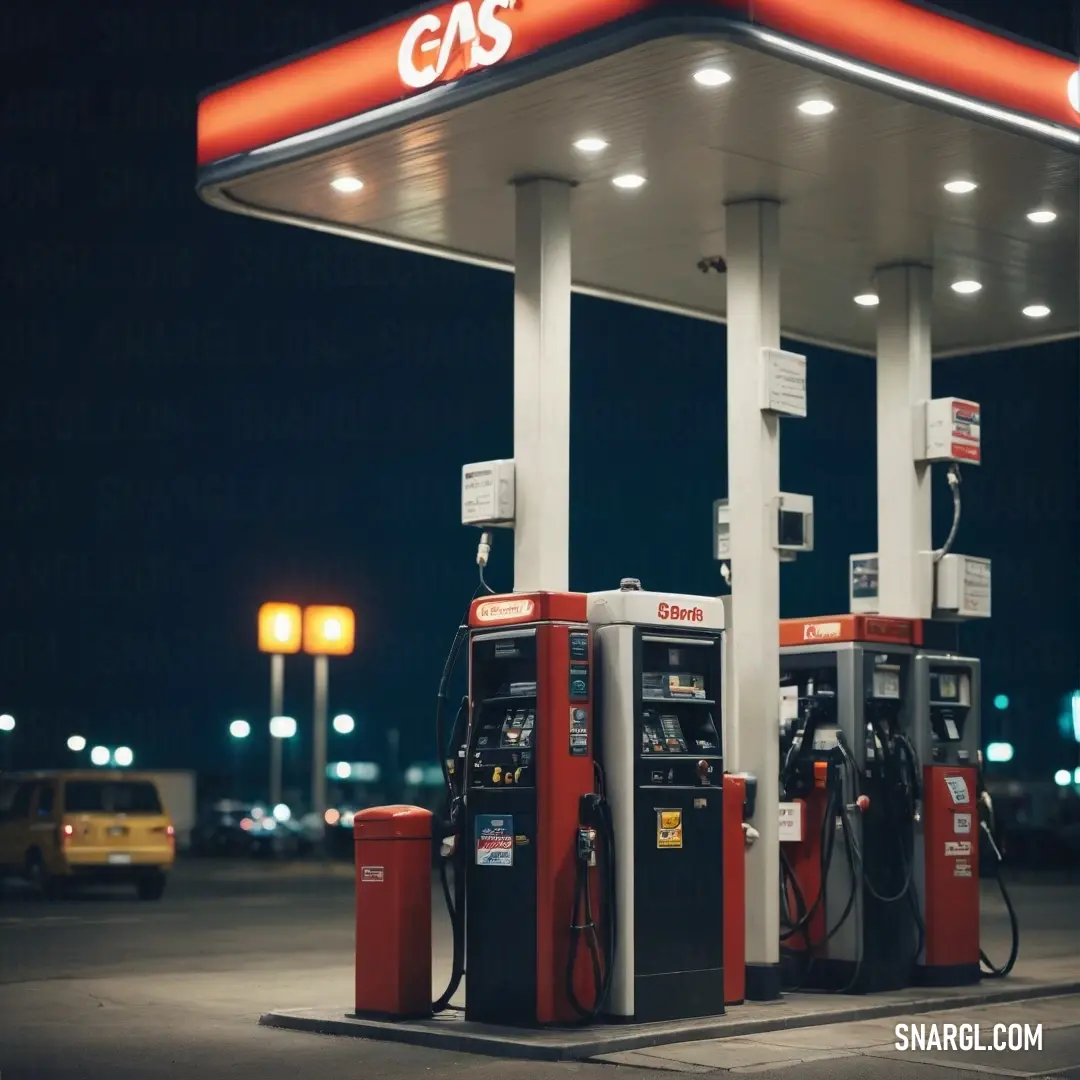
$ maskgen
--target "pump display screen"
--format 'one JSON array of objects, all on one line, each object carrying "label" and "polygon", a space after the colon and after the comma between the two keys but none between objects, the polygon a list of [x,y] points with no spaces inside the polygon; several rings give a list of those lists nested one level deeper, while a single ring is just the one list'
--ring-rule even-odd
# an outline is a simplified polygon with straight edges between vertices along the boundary
[{"label": "pump display screen", "polygon": [[955,674],[941,674],[936,677],[938,691],[937,696],[939,700],[948,700],[953,701],[959,699],[958,682]]},{"label": "pump display screen", "polygon": [[705,698],[705,676],[700,674],[681,672],[645,672],[642,676],[642,693],[644,697],[653,699],[686,697],[693,698]]},{"label": "pump display screen", "polygon": [[535,704],[504,704],[497,700],[483,703],[479,706],[469,773],[469,786],[486,788],[529,787],[533,786],[533,755],[535,747],[536,717]]},{"label": "pump display screen", "polygon": [[881,665],[874,669],[872,679],[872,697],[879,700],[899,700],[901,696],[900,670],[898,666],[888,665]]},{"label": "pump display screen", "polygon": [[654,710],[646,710],[643,717],[642,728],[642,753],[652,754],[671,753],[687,753],[687,744],[679,718],[670,714],[661,714]]},{"label": "pump display screen", "polygon": [[535,725],[535,711],[532,707],[527,709],[507,709],[504,721],[501,730],[499,746],[504,749],[523,748],[531,748]]}]

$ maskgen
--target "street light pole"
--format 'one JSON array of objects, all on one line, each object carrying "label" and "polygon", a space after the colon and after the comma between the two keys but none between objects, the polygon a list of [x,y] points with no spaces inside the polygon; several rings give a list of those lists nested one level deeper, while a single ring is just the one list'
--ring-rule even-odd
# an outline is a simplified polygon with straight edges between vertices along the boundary
[{"label": "street light pole", "polygon": [[326,811],[327,767],[328,678],[329,662],[327,655],[315,655],[314,660],[313,744],[312,783],[312,811],[321,820]]},{"label": "street light pole", "polygon": [[[261,605],[258,614],[258,645],[261,652],[269,654],[271,658],[270,721],[284,713],[284,655],[298,653],[301,647],[302,631],[302,610],[297,604],[273,602]],[[282,741],[270,731],[270,768],[269,791],[271,807],[276,806],[282,801],[283,774],[283,754]]]},{"label": "street light pole", "polygon": [[331,656],[341,657],[351,655],[355,645],[355,614],[351,608],[340,606],[312,605],[303,611],[303,649],[314,659],[314,704],[312,754],[312,812],[319,820],[324,817],[326,810],[326,777],[328,701],[328,663]]},{"label": "street light pole", "polygon": [[[270,807],[276,806],[282,801],[283,773],[283,740],[270,734],[270,777],[269,781]],[[284,711],[284,654],[275,653],[271,655],[270,708],[270,718],[281,716]]]}]

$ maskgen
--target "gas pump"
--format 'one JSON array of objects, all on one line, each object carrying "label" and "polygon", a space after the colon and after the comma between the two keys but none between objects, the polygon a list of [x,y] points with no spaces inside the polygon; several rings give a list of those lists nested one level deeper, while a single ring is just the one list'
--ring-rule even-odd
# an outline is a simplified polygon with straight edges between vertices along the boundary
[{"label": "gas pump", "polygon": [[[725,830],[721,702],[723,599],[645,592],[637,580],[625,579],[619,590],[588,595],[588,619],[593,631],[599,673],[599,759],[611,807],[615,842],[615,951],[607,1014],[619,1019],[649,1022],[724,1013],[724,858]],[[742,844],[742,815],[733,825]]]},{"label": "gas pump", "polygon": [[914,740],[923,764],[924,794],[921,829],[917,839],[917,865],[926,931],[918,968],[919,981],[929,985],[960,985],[977,982],[981,976],[979,928],[980,914],[979,875],[980,816],[978,803],[980,731],[980,661],[961,655],[926,650],[915,656],[916,731]]},{"label": "gas pump", "polygon": [[476,599],[469,612],[469,719],[465,735],[461,789],[465,805],[457,838],[464,877],[464,968],[467,973],[466,1018],[471,1021],[522,1026],[580,1021],[591,1018],[602,1004],[610,973],[610,920],[605,921],[610,863],[610,828],[594,773],[593,745],[592,650],[584,594],[537,593]]},{"label": "gas pump", "polygon": [[856,615],[781,622],[781,841],[782,965],[788,986],[859,993],[898,989],[910,984],[922,937],[915,868],[915,825],[922,783],[911,733],[913,648],[921,642],[921,623]]}]

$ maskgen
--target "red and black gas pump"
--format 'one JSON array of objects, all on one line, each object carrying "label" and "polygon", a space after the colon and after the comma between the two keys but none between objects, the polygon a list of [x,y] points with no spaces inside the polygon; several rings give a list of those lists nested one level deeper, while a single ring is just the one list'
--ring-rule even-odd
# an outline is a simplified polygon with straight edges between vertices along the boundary
[{"label": "red and black gas pump", "polygon": [[609,980],[610,954],[603,920],[611,851],[609,818],[597,787],[593,753],[592,649],[584,593],[535,593],[475,599],[469,611],[469,714],[458,764],[463,805],[457,838],[459,867],[464,875],[464,921],[457,919],[465,940],[466,1018],[471,1021],[522,1026],[580,1022],[598,1012]]},{"label": "red and black gas pump", "polygon": [[[1000,853],[983,818],[980,766],[981,726],[981,661],[945,649],[925,650],[915,656],[915,690],[917,718],[916,745],[923,764],[924,797],[919,845],[920,890],[925,936],[918,967],[918,981],[930,985],[962,985],[978,981],[983,976],[1005,976],[1012,970],[1019,948],[1018,926],[1012,904],[1000,876]],[[998,867],[998,880],[1010,919],[1012,934],[1011,954],[1002,968],[995,967],[980,948],[980,841],[986,841]],[[927,637],[933,640],[950,627],[927,627]]]}]

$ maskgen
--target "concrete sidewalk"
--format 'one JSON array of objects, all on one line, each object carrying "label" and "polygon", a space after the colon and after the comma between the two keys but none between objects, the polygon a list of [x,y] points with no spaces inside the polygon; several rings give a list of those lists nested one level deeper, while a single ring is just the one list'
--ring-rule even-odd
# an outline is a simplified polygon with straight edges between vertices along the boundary
[{"label": "concrete sidewalk", "polygon": [[[602,1056],[595,1061],[627,1067],[680,1072],[764,1072],[812,1063],[836,1075],[839,1066],[851,1063],[851,1058],[862,1058],[862,1074],[879,1074],[887,1062],[903,1064],[905,1075],[913,1075],[912,1065],[927,1065],[1005,1077],[1044,1077],[1080,1066],[1080,997],[1064,996],[888,1018],[696,1042]],[[1018,1035],[1022,1027],[1024,1039],[1008,1045],[1008,1034]],[[978,1025],[977,1043],[971,1026]]]},{"label": "concrete sidewalk", "polygon": [[[316,1033],[384,1040],[453,1051],[532,1060],[579,1061],[663,1046],[722,1040],[753,1035],[924,1014],[1080,994],[1080,955],[1019,961],[1012,975],[1004,979],[985,979],[976,986],[949,988],[914,988],[897,992],[855,996],[801,993],[785,994],[779,1001],[732,1006],[724,1016],[660,1024],[597,1025],[586,1028],[530,1029],[499,1027],[467,1022],[459,1010],[426,1020],[396,1022],[354,1018],[345,1004],[293,1010],[274,1010],[260,1017],[261,1025]],[[463,987],[455,1003],[464,1001]]]},{"label": "concrete sidewalk", "polygon": [[[583,1060],[668,1045],[759,1036],[763,1033],[880,1020],[890,1017],[927,1014],[947,1009],[970,1009],[1019,1001],[1057,997],[1080,992],[1080,931],[1074,913],[1080,909],[1080,887],[1055,881],[1012,884],[1011,890],[1021,926],[1021,950],[1014,972],[1006,979],[986,979],[974,986],[955,988],[914,988],[896,993],[865,995],[788,994],[777,1002],[741,1004],[719,1017],[657,1025],[602,1025],[585,1029],[512,1029],[466,1023],[460,1011],[417,1022],[383,1022],[350,1018],[351,1004],[336,997],[296,999],[261,1016],[265,1026],[389,1041],[492,1056],[554,1061]],[[993,881],[983,881],[981,935],[983,947],[995,963],[1002,964],[1008,956],[1011,938],[1006,911]],[[447,983],[451,948],[448,922],[436,895],[433,899],[434,984],[436,996]],[[464,1004],[464,986],[454,1004]]]}]

